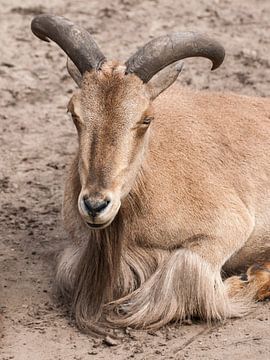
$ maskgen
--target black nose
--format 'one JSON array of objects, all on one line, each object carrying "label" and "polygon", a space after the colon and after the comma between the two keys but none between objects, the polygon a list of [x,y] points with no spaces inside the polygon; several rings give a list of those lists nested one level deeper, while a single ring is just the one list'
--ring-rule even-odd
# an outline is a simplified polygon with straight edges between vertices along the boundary
[{"label": "black nose", "polygon": [[97,215],[107,207],[110,202],[110,200],[106,199],[100,200],[92,199],[88,197],[85,197],[83,198],[84,204],[89,214],[93,217],[97,216]]}]

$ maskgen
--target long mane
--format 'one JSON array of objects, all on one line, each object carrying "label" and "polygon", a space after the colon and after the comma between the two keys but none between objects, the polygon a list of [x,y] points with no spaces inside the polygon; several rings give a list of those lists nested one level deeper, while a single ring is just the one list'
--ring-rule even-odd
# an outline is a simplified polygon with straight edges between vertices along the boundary
[{"label": "long mane", "polygon": [[80,329],[97,331],[97,324],[101,319],[103,306],[114,299],[114,286],[119,276],[122,243],[121,241],[122,217],[120,211],[112,224],[107,228],[97,231],[92,231],[91,236],[77,266],[74,284],[75,284],[73,299],[73,306],[76,319]]}]

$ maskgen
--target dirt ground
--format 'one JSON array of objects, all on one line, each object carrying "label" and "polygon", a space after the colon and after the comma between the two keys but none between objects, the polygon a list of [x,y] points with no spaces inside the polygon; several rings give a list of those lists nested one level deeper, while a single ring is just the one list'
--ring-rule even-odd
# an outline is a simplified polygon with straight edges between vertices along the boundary
[{"label": "dirt ground", "polygon": [[147,332],[127,330],[125,337],[114,346],[110,346],[101,339],[94,339],[78,332],[72,320],[54,296],[54,273],[55,257],[64,246],[67,240],[61,225],[61,201],[65,174],[77,144],[75,129],[66,112],[66,104],[75,86],[65,70],[65,57],[55,44],[42,43],[31,34],[29,26],[33,16],[40,13],[47,12],[66,16],[88,28],[109,58],[124,59],[150,38],[170,31],[197,30],[212,34],[224,44],[227,54],[225,64],[217,71],[210,74],[208,61],[200,59],[186,61],[184,73],[179,81],[192,88],[234,91],[242,94],[262,96],[270,96],[270,0],[147,0],[81,0],[75,1],[53,0],[0,0],[0,128],[0,221],[0,316],[2,320],[2,336],[0,340],[0,359],[33,360],[136,359],[140,360],[163,359],[258,359],[263,360],[270,359],[270,302],[257,304],[247,317],[211,327],[197,323],[180,326],[171,325],[156,332]]}]

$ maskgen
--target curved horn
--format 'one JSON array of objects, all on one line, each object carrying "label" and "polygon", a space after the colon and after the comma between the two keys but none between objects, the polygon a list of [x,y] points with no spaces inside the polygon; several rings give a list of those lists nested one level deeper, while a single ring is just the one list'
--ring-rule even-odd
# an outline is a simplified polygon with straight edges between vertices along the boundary
[{"label": "curved horn", "polygon": [[70,21],[63,17],[51,15],[39,15],[32,20],[31,27],[33,33],[42,40],[47,41],[50,39],[57,43],[66,53],[78,68],[81,74],[93,68],[99,69],[105,60],[104,56],[87,30],[75,25]]},{"label": "curved horn", "polygon": [[126,73],[134,73],[146,83],[159,71],[170,64],[179,60],[189,57],[204,57],[209,59],[213,62],[212,69],[213,70],[220,66],[223,61],[225,54],[224,48],[216,41],[210,38],[206,35],[193,32],[180,32],[159,37],[154,39],[149,42],[128,59],[126,63]]}]

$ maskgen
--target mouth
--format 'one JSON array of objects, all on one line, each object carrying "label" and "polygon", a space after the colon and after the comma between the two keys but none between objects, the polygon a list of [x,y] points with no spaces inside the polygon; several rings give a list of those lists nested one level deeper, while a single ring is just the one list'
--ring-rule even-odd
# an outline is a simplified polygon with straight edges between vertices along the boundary
[{"label": "mouth", "polygon": [[85,222],[90,228],[91,229],[104,229],[111,224],[112,221],[109,221],[105,223],[101,224],[89,223],[91,222],[86,221]]},{"label": "mouth", "polygon": [[78,208],[81,216],[84,222],[90,229],[94,230],[98,230],[103,229],[107,227],[112,223],[116,216],[119,210],[121,205],[121,201],[117,201],[117,197],[116,200],[110,202],[109,206],[108,206],[103,210],[98,213],[93,215],[85,205],[85,201],[82,194],[81,193],[78,199]]}]

